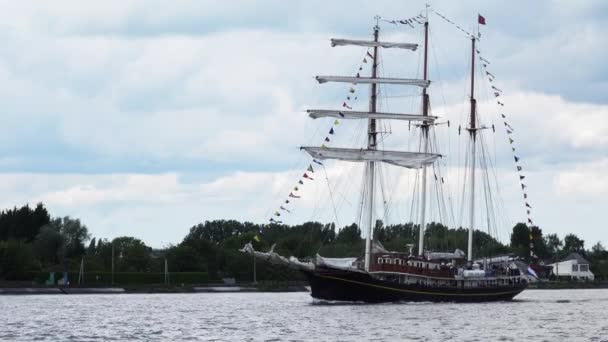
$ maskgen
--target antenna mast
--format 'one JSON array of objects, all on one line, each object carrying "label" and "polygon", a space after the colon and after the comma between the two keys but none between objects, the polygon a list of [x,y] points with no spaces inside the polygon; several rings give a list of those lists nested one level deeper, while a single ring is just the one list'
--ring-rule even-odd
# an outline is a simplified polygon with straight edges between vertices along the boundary
[{"label": "antenna mast", "polygon": [[[369,161],[368,166],[367,178],[368,184],[367,188],[368,190],[367,202],[368,212],[368,227],[366,240],[365,259],[365,270],[369,272],[371,263],[371,245],[374,221],[373,217],[374,207],[375,164],[375,161]],[[377,134],[376,129],[376,120],[371,118],[368,121],[368,149],[372,150],[376,150],[376,138]],[[376,113],[377,95],[376,83],[371,84],[369,111],[371,113]],[[371,78],[373,79],[377,78],[378,54],[378,46],[376,45],[373,49],[372,71]],[[376,24],[374,27],[374,42],[378,43],[379,29],[378,22],[380,17],[376,16]]]}]

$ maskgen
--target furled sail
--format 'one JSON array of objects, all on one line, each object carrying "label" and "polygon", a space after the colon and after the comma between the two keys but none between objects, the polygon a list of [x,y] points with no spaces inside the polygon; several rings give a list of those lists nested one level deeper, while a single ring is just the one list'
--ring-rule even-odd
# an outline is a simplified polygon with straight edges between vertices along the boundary
[{"label": "furled sail", "polygon": [[365,149],[335,148],[323,147],[300,147],[316,159],[333,159],[356,162],[367,162],[369,161],[382,162],[407,168],[420,168],[425,165],[432,164],[441,154],[412,152],[392,151]]},{"label": "furled sail", "polygon": [[370,47],[395,48],[406,49],[414,51],[418,48],[418,44],[406,43],[383,42],[379,42],[363,40],[336,39],[335,39],[331,38],[331,47],[340,46],[345,46],[350,45]]},{"label": "furled sail", "polygon": [[431,84],[429,80],[415,79],[393,78],[383,78],[361,77],[332,76],[316,76],[316,80],[320,83],[333,82],[368,84],[373,83],[380,84],[411,85],[422,87],[427,87]]},{"label": "furled sail", "polygon": [[411,114],[391,113],[383,112],[375,113],[359,111],[326,110],[312,109],[307,111],[310,117],[314,119],[325,117],[348,119],[390,119],[394,120],[417,121],[422,121],[433,122],[438,117],[432,116],[425,116],[418,114]]}]

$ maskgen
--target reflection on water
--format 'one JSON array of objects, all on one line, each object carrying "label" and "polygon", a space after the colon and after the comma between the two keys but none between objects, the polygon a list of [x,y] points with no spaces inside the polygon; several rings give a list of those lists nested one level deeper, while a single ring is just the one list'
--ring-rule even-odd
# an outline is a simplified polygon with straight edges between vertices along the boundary
[{"label": "reflection on water", "polygon": [[111,340],[179,340],[254,341],[260,340],[353,341],[419,340],[424,341],[551,341],[559,339],[563,341],[608,341],[608,290],[526,290],[512,302],[479,304],[417,303],[367,305],[313,305],[313,299],[306,293],[241,293],[199,294],[77,295],[0,296],[0,340],[12,341],[46,340],[50,341],[69,340],[88,341]]}]

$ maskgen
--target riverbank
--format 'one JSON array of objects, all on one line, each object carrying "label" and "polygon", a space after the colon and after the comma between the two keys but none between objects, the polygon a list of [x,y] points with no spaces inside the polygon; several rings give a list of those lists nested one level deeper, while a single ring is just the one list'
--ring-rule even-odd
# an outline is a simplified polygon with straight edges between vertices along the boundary
[{"label": "riverbank", "polygon": [[531,289],[593,289],[608,289],[608,281],[583,282],[573,281],[562,281],[558,282],[552,281],[547,282],[541,282],[531,283],[528,288]]},{"label": "riverbank", "polygon": [[140,293],[144,294],[163,293],[222,293],[255,292],[307,292],[310,290],[303,284],[292,285],[268,284],[227,285],[221,284],[197,285],[169,286],[160,285],[156,286],[147,286],[135,285],[104,287],[86,287],[82,286],[68,287],[56,287],[26,286],[15,284],[16,286],[0,287],[0,295],[47,295],[52,294],[59,295],[82,294],[133,294]]}]

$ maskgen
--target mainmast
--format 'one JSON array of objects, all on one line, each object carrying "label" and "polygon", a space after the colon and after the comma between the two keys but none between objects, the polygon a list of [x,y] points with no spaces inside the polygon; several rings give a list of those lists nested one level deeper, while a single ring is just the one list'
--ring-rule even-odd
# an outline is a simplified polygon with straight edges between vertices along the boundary
[{"label": "mainmast", "polygon": [[[354,162],[365,162],[367,169],[366,176],[368,219],[366,230],[365,270],[369,271],[371,264],[371,254],[374,223],[374,205],[375,165],[380,162],[396,166],[412,169],[419,169],[435,162],[441,155],[433,153],[401,151],[379,150],[377,146],[377,119],[414,121],[421,122],[426,131],[431,123],[435,121],[436,117],[428,115],[428,97],[423,90],[423,108],[424,114],[377,112],[377,84],[429,87],[430,82],[427,78],[426,67],[426,45],[425,49],[425,66],[424,79],[392,78],[378,77],[377,71],[379,58],[378,49],[383,48],[401,49],[414,51],[418,48],[417,44],[394,42],[379,41],[379,26],[377,17],[373,40],[331,39],[331,46],[361,46],[373,49],[372,60],[372,71],[370,77],[327,76],[315,76],[318,83],[334,82],[356,84],[371,84],[369,107],[367,112],[350,110],[312,109],[306,110],[312,119],[327,117],[339,119],[364,119],[368,121],[368,143],[366,148],[347,148],[320,146],[305,146],[299,147],[307,152],[314,158],[320,160],[331,159]],[[426,33],[428,39],[428,23]]]},{"label": "mainmast", "polygon": [[471,153],[470,176],[470,221],[468,239],[467,259],[470,264],[473,259],[472,251],[473,233],[475,222],[475,180],[476,158],[476,101],[474,97],[474,83],[475,61],[475,37],[471,37],[472,46],[471,47],[471,86],[470,109],[470,124],[469,131],[470,135]]},{"label": "mainmast", "polygon": [[[418,255],[423,257],[424,251],[424,233],[426,222],[425,223],[426,215],[427,171],[427,167],[423,166],[422,170],[421,193],[421,214],[419,232],[419,242]],[[424,53],[423,74],[423,79],[428,81],[427,74],[427,62],[428,40],[428,19],[424,23],[425,31]],[[423,149],[423,153],[428,153],[428,141],[429,121],[423,121],[421,125],[422,135],[423,143],[422,141]],[[427,88],[423,88],[422,95],[422,114],[424,117],[428,117],[429,98],[427,92]]]},{"label": "mainmast", "polygon": [[[373,220],[374,204],[375,167],[375,161],[369,161],[368,164],[367,180],[368,184],[367,186],[368,192],[367,200],[368,214],[368,222],[365,253],[365,270],[369,271],[371,263],[371,245],[373,232],[374,218]],[[368,150],[376,150],[376,138],[377,134],[376,129],[376,119],[370,117],[368,120]],[[372,82],[370,92],[369,113],[376,113],[377,108],[377,84]],[[378,54],[378,47],[376,44],[373,48],[373,54],[371,78],[373,79],[377,78]],[[374,42],[377,43],[379,34],[379,27],[376,23],[374,27]]]}]

